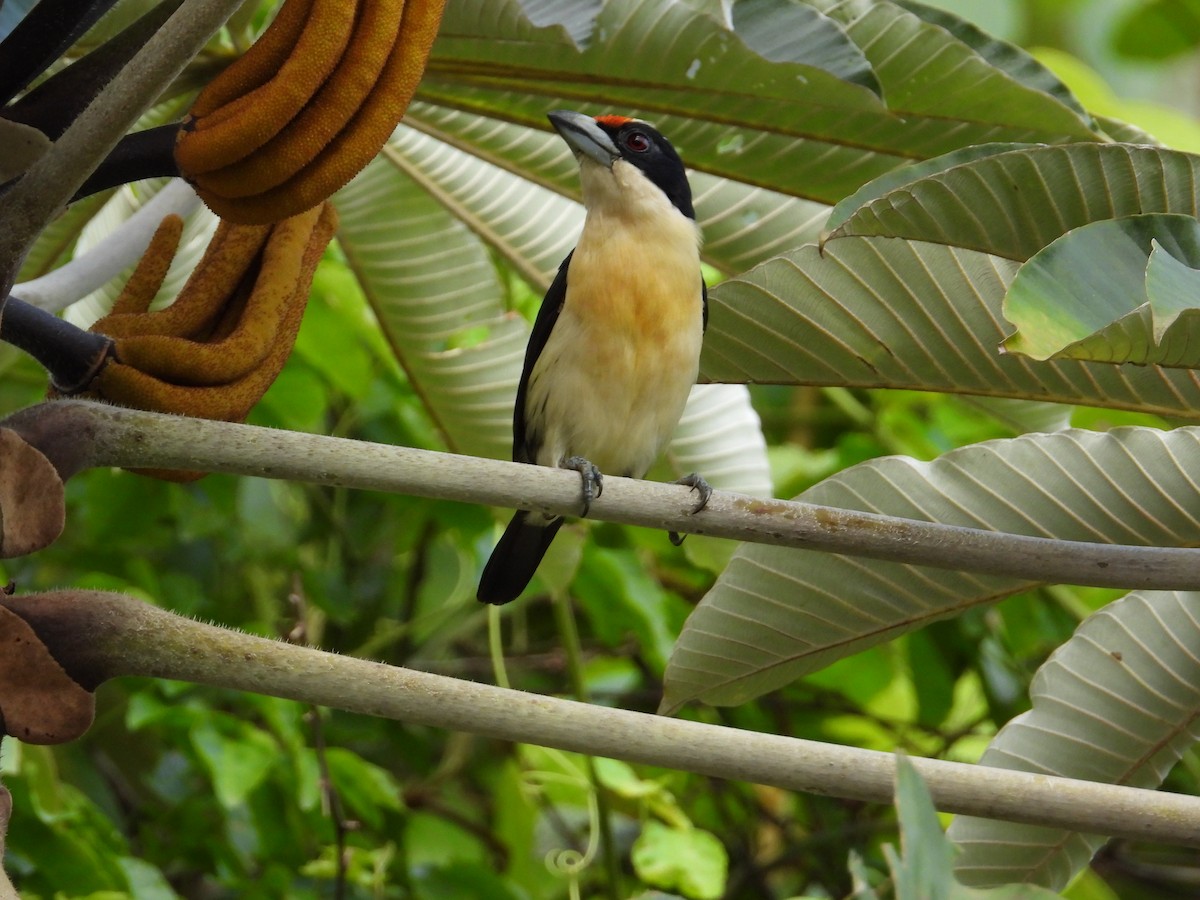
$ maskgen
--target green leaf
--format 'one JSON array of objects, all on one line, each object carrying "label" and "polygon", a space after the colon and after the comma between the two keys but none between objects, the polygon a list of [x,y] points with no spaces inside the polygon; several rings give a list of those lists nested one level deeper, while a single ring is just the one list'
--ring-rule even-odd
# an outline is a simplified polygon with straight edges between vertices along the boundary
[{"label": "green leaf", "polygon": [[337,791],[351,817],[359,819],[374,828],[381,828],[384,822],[384,810],[399,811],[402,807],[398,786],[391,773],[363,759],[357,754],[343,748],[331,747],[326,750],[326,760],[333,789]]},{"label": "green leaf", "polygon": [[941,174],[952,168],[979,159],[1016,150],[1028,149],[1038,145],[1010,143],[991,143],[968,147],[893,170],[872,180],[834,206],[826,223],[831,238],[857,232],[848,227],[842,228],[856,211],[896,191],[934,175]]},{"label": "green leaf", "polygon": [[711,319],[702,357],[702,376],[714,381],[878,387],[958,392],[977,396],[1088,404],[1195,419],[1200,407],[1200,383],[1194,373],[1155,367],[1122,367],[1075,360],[1038,361],[996,351],[1007,331],[1000,311],[1004,296],[1018,268],[1015,263],[977,252],[895,239],[854,237],[831,242],[823,249],[806,246],[720,284],[711,291]]},{"label": "green leaf", "polygon": [[1143,0],[1135,5],[1127,7],[1117,21],[1112,36],[1112,47],[1121,55],[1139,60],[1164,60],[1190,52],[1200,43],[1200,0]]},{"label": "green leaf", "polygon": [[858,84],[880,95],[881,88],[863,52],[852,42],[841,26],[815,8],[797,3],[782,6],[775,0],[741,0],[732,6],[731,16],[734,30],[749,47],[769,60],[795,62],[819,68],[847,82]]},{"label": "green leaf", "polygon": [[[1200,645],[1200,619],[1196,612],[1200,596],[1197,592],[1135,592],[1113,603],[1084,621],[1071,639],[1056,650],[1036,674],[1031,689],[1033,708],[1004,726],[983,755],[981,764],[1039,773],[1149,788],[1158,787],[1175,762],[1200,739],[1200,661],[1194,649]],[[1029,882],[1060,890],[1108,839],[1102,836],[1068,832],[1056,829],[959,816],[953,821],[949,836],[963,850],[956,869],[961,881],[980,886],[1014,881]]]},{"label": "green leaf", "polygon": [[405,820],[404,841],[408,865],[413,869],[448,867],[487,861],[487,849],[478,836],[455,824],[452,820],[429,813],[417,811],[409,813]]},{"label": "green leaf", "polygon": [[632,862],[638,877],[648,884],[668,889],[677,889],[686,897],[696,900],[716,900],[723,895],[727,876],[728,860],[724,847],[714,835],[700,829],[674,829],[655,821],[648,821],[632,848]]},{"label": "green leaf", "polygon": [[1005,301],[1005,314],[1019,329],[1004,342],[1007,350],[1041,359],[1055,357],[1193,367],[1200,363],[1200,320],[1195,313],[1200,260],[1200,223],[1190,216],[1147,215],[1097,222],[1064,235],[1032,259],[1017,273]]},{"label": "green leaf", "polygon": [[642,653],[655,671],[662,671],[673,643],[673,636],[670,597],[632,553],[589,545],[585,547],[580,577],[575,582],[575,593],[588,615],[595,634],[609,646],[616,647],[631,633],[636,636]]},{"label": "green leaf", "polygon": [[1114,144],[1076,144],[1064,146],[1025,147],[961,162],[950,156],[941,168],[860,207],[830,235],[829,240],[850,235],[886,235],[974,249],[1015,260],[1027,260],[1058,237],[1091,222],[1155,212],[1195,215],[1200,208],[1200,156],[1162,148]]},{"label": "green leaf", "polygon": [[190,740],[211,778],[216,799],[227,810],[241,805],[249,794],[261,784],[278,761],[278,747],[266,734],[256,728],[227,718],[217,720],[199,719],[190,731]]},{"label": "green leaf", "polygon": [[944,29],[971,48],[988,62],[1025,86],[1046,93],[1087,121],[1091,120],[1088,113],[1067,87],[1053,72],[1024,50],[1014,44],[993,37],[970,22],[943,9],[910,0],[895,0],[897,5],[913,13],[926,22]]},{"label": "green leaf", "polygon": [[[1103,433],[1076,430],[991,441],[952,451],[927,464],[900,457],[878,459],[847,469],[804,492],[798,499],[838,507],[1013,533],[1086,541],[1158,546],[1200,545],[1200,522],[1192,511],[1200,507],[1200,428],[1182,428],[1167,433],[1147,428],[1125,428]],[[687,620],[672,653],[665,677],[663,710],[673,710],[692,699],[723,705],[745,702],[832,662],[932,622],[1029,588],[1035,583],[1015,577],[988,576],[792,549],[746,544]]]},{"label": "green leaf", "polygon": [[[905,161],[933,156],[967,145],[1001,141],[1093,140],[1100,137],[1078,113],[1044,92],[1021,83],[949,33],[892,4],[807,3],[836,21],[869,61],[888,101],[886,109],[869,90],[839,79],[813,66],[769,61],[732,36],[720,18],[699,15],[685,4],[607,2],[596,23],[605,38],[580,53],[560,29],[535,29],[520,18],[511,0],[478,6],[451,4],[419,97],[430,104],[469,110],[479,116],[544,128],[544,111],[585,100],[600,108],[649,116],[671,137],[688,163],[700,170],[824,202],[835,202],[868,180]],[[760,16],[790,16],[791,0],[776,0],[760,7]],[[625,77],[628,59],[641,60],[636,86]],[[752,83],[753,95],[735,87]],[[738,71],[737,83],[726,76]]]},{"label": "green leaf", "polygon": [[953,881],[951,870],[954,852],[943,831],[927,787],[905,754],[898,754],[896,761],[895,801],[898,814],[902,852],[901,858],[892,862],[891,868],[898,900],[946,900],[951,896]]}]

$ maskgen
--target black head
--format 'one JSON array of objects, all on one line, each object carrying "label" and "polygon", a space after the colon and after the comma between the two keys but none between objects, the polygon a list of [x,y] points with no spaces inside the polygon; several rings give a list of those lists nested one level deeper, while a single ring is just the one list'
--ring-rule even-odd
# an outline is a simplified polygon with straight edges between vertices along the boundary
[{"label": "black head", "polygon": [[683,162],[669,141],[655,128],[640,120],[614,115],[607,115],[594,118],[575,112],[562,110],[549,113],[550,121],[576,153],[611,167],[618,158],[636,167],[665,194],[672,204],[687,217],[695,219],[691,193]]}]

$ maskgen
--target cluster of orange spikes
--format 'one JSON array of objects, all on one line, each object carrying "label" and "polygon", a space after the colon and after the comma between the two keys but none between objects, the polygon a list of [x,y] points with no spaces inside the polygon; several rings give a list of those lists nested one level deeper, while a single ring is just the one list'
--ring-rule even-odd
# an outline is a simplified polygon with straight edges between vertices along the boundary
[{"label": "cluster of orange spikes", "polygon": [[403,115],[419,81],[440,22],[445,0],[288,0],[259,40],[200,93],[180,131],[174,154],[180,170],[212,210],[227,220],[248,224],[269,223],[305,210],[329,197],[374,157]]},{"label": "cluster of orange spikes", "polygon": [[[179,169],[222,221],[204,256],[174,303],[161,311],[149,312],[178,246],[183,223],[176,215],[165,218],[110,314],[97,321],[91,330],[114,340],[109,356],[79,394],[138,408],[240,422],[276,378],[294,345],[316,265],[336,228],[336,214],[326,200],[376,155],[406,110],[419,81],[442,16],[445,0],[287,0],[260,40],[201,91],[180,130],[174,152]],[[153,471],[144,473],[183,481],[202,474]]]},{"label": "cluster of orange spikes", "polygon": [[[89,384],[75,396],[89,396],[132,407],[228,421],[242,421],[278,375],[294,346],[315,269],[336,228],[336,215],[328,202],[271,226],[221,223],[199,264],[171,306],[152,312],[148,308],[161,286],[177,248],[184,224],[178,216],[166,216],[111,312],[93,324],[91,330],[114,339],[109,357]],[[177,472],[173,477],[199,477]]]}]

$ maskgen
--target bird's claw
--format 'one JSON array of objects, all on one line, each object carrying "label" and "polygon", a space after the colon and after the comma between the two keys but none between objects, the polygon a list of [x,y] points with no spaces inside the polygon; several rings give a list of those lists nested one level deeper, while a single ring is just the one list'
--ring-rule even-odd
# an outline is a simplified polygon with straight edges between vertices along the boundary
[{"label": "bird's claw", "polygon": [[[693,515],[702,511],[707,505],[712,494],[713,490],[706,480],[697,473],[691,473],[679,479],[674,483],[690,487],[694,491],[698,492],[700,496],[698,501],[690,513]],[[683,543],[685,536],[671,530],[668,534],[670,542],[675,546],[679,546]]]},{"label": "bird's claw", "polygon": [[561,468],[576,470],[580,475],[582,483],[582,506],[581,517],[587,517],[593,500],[601,496],[603,489],[603,476],[599,469],[583,456],[573,456],[563,460],[560,465]]}]

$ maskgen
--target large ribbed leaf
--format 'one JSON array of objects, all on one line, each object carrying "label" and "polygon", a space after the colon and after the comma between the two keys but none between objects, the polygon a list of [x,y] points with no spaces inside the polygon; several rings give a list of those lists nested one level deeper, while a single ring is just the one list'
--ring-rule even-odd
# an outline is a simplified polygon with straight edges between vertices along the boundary
[{"label": "large ribbed leaf", "polygon": [[892,193],[929,177],[943,173],[952,168],[986,157],[1017,150],[1033,148],[1042,145],[1007,143],[993,143],[971,146],[894,170],[870,181],[852,194],[837,203],[831,212],[826,227],[831,231],[827,237],[844,236],[852,232],[841,228],[855,213]]},{"label": "large ribbed leaf", "polygon": [[975,249],[1016,260],[1025,260],[1066,232],[1094,221],[1148,213],[1197,214],[1200,200],[1200,156],[1154,147],[1090,143],[1056,147],[1039,147],[1020,149],[958,164],[905,185],[860,208],[832,233],[829,240],[846,235],[887,235]]},{"label": "large ribbed leaf", "polygon": [[[395,354],[442,431],[449,446],[462,452],[503,457],[508,449],[513,386],[508,381],[513,368],[519,373],[526,335],[524,320],[505,312],[501,283],[485,245],[457,218],[395,164],[390,154],[381,155],[335,197],[340,219],[338,239],[380,321]],[[484,325],[489,328],[487,341],[461,344],[469,330]]]},{"label": "large ribbed leaf", "polygon": [[[1099,137],[1075,110],[996,67],[953,35],[890,3],[877,3],[861,15],[839,8],[824,10],[834,19],[845,13],[847,34],[873,65],[889,107],[864,88],[840,80],[820,69],[791,62],[771,62],[748,48],[716,18],[700,15],[683,4],[608,2],[597,21],[597,33],[605,36],[581,53],[560,28],[535,28],[521,17],[515,0],[485,4],[451,4],[420,97],[432,103],[542,128],[546,109],[567,105],[614,107],[652,117],[683,150],[689,164],[704,171],[827,202],[836,201],[866,181],[908,160],[933,156],[968,145],[998,141],[1044,141],[1093,140]],[[784,16],[791,0],[775,0]]]},{"label": "large ribbed leaf", "polygon": [[1073,360],[1042,362],[998,352],[1009,329],[1001,314],[1002,301],[1018,267],[1015,262],[969,250],[889,238],[852,237],[830,242],[823,251],[807,246],[724,282],[711,291],[711,321],[702,361],[702,374],[713,381],[787,383],[918,389],[1102,406],[1195,418],[1200,407],[1200,380],[1194,372],[1156,367],[1123,367]]},{"label": "large ribbed leaf", "polygon": [[775,0],[741,0],[730,10],[730,19],[734,30],[751,49],[769,60],[796,62],[821,69],[845,81],[862,85],[877,93],[882,90],[865,54],[836,22],[812,6],[799,3],[781,5]]},{"label": "large ribbed leaf", "polygon": [[773,496],[774,492],[760,420],[750,403],[747,389],[740,385],[698,385],[693,390],[667,453],[668,463],[679,473],[697,472],[712,484],[739,485],[734,490],[757,496]]},{"label": "large ribbed leaf", "polygon": [[1143,215],[1095,222],[1065,234],[1028,261],[1015,277],[1004,303],[1005,317],[1019,329],[1004,342],[1007,350],[1040,359],[1053,357],[1196,368],[1200,363],[1200,222],[1187,215]]},{"label": "large ribbed leaf", "polygon": [[[844,508],[1013,533],[1082,541],[1158,546],[1200,546],[1200,428],[1186,428],[1166,433],[1142,427],[1099,433],[1076,430],[993,441],[954,450],[927,464],[899,457],[874,460],[843,471],[803,493],[798,499]],[[1014,577],[988,576],[777,547],[745,545],[686,622],[666,670],[663,707],[670,710],[694,699],[716,704],[742,703],[832,662],[922,626],[1033,586],[1032,582]]]},{"label": "large ribbed leaf", "polygon": [[[1094,137],[1091,120],[1057,78],[1023,51],[1010,44],[996,40],[949,13],[913,4],[897,4],[872,0],[806,0],[843,24],[854,43],[863,48],[881,83],[889,108],[899,113],[960,121],[967,131],[984,123],[1002,124],[1007,130],[1023,127],[1042,132],[1052,120],[1057,127]],[[962,141],[958,146],[1002,140],[1041,140],[1029,137],[992,137]],[[996,104],[985,111],[970,100],[973,95],[982,104]]]},{"label": "large ribbed leaf", "polygon": [[1089,116],[1063,82],[1039,61],[1024,50],[1008,42],[1000,40],[984,32],[973,24],[942,9],[912,0],[896,0],[897,5],[916,15],[926,22],[946,30],[971,48],[989,63],[1024,85],[1045,92],[1087,120]]},{"label": "large ribbed leaf", "polygon": [[[982,757],[981,764],[1031,772],[1149,788],[1158,787],[1174,763],[1200,738],[1200,594],[1193,592],[1137,592],[1116,601],[1086,620],[1067,643],[1057,649],[1036,674],[1031,689],[1033,708],[1003,727]],[[1060,890],[1108,839],[1102,836],[960,816],[952,823],[949,834],[962,850],[955,870],[960,882],[980,886],[1011,882],[1033,882]]]}]

